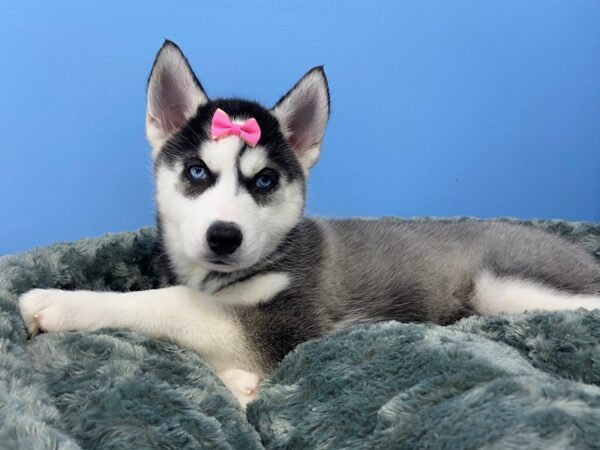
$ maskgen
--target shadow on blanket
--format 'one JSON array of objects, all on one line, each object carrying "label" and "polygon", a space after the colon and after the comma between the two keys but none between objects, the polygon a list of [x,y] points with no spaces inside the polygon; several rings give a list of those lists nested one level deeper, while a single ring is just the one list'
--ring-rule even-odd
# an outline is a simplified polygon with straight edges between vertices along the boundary
[{"label": "shadow on blanket", "polygon": [[[34,287],[73,289],[136,290],[158,287],[153,261],[155,238],[152,228],[132,233],[123,233],[54,246],[0,258],[0,447],[24,449],[85,448],[404,448],[428,447],[433,448],[521,447],[538,448],[597,447],[600,437],[600,310],[466,319],[448,327],[393,323],[358,326],[328,337],[303,344],[285,358],[271,378],[261,386],[260,398],[249,406],[247,419],[237,407],[236,402],[196,354],[171,344],[120,331],[47,334],[28,341],[16,304],[18,295]],[[600,258],[600,226],[555,221],[527,223],[569,236]]]}]

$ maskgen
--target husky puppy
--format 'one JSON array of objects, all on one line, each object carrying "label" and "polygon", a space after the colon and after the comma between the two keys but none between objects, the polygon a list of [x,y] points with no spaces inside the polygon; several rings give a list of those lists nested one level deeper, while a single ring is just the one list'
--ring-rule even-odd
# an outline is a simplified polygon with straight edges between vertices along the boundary
[{"label": "husky puppy", "polygon": [[277,363],[298,344],[354,324],[390,320],[447,324],[467,316],[542,310],[600,308],[600,265],[585,251],[559,237],[521,226],[491,221],[322,220],[303,217],[307,175],[318,159],[329,113],[328,85],[322,66],[312,69],[270,110],[256,103],[237,99],[209,99],[178,46],[166,40],[156,57],[148,83],[146,132],[152,151],[156,184],[157,224],[163,251],[166,287],[156,290],[122,293],[48,290],[33,290],[20,297],[20,308],[30,334],[45,331],[94,330],[107,327],[132,330],[187,346],[202,355],[244,407],[256,394],[260,378],[268,376]]}]

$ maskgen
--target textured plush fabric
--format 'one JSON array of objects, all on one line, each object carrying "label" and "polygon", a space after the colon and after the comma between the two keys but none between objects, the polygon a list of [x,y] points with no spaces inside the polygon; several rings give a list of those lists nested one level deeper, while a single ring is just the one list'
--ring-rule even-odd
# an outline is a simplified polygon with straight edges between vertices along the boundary
[{"label": "textured plush fabric", "polygon": [[[249,405],[247,419],[237,407],[235,401],[197,354],[174,345],[123,331],[47,334],[28,341],[16,304],[18,295],[34,287],[83,289],[136,290],[158,287],[154,262],[155,235],[151,228],[137,232],[117,234],[34,250],[23,254],[0,258],[0,448],[48,449],[53,448],[336,448],[507,448],[523,446],[530,448],[598,447],[600,440],[600,313],[583,311],[465,319],[449,327],[392,323],[354,327],[325,338],[305,343],[285,358],[269,381],[263,383],[258,401]],[[559,222],[527,222],[573,238],[600,259],[600,225]]]}]

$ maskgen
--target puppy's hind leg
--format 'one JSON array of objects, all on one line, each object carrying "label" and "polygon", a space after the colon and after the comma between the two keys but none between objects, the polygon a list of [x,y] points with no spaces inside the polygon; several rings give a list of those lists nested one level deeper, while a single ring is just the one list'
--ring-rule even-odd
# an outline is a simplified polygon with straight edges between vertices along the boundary
[{"label": "puppy's hind leg", "polygon": [[589,310],[600,309],[600,295],[574,294],[555,289],[537,282],[511,277],[499,277],[484,271],[476,280],[473,301],[477,314],[484,315],[492,315],[502,313],[511,314],[537,310],[549,311],[562,310],[575,310],[581,308]]}]

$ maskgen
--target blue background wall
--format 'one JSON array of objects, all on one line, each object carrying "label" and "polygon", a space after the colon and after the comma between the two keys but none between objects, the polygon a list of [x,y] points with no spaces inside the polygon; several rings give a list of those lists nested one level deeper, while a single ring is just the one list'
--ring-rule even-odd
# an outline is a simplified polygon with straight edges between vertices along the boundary
[{"label": "blue background wall", "polygon": [[324,63],[330,82],[333,109],[322,158],[311,179],[308,213],[331,216],[366,215],[456,215],[537,217],[600,221],[600,2],[571,0],[427,1],[223,1],[32,2],[20,1],[2,2],[0,18],[0,254],[21,251],[32,246],[139,227],[153,222],[152,178],[148,147],[144,140],[145,81],[157,48],[167,36],[184,49],[210,96],[243,95],[273,104],[308,68]]}]

